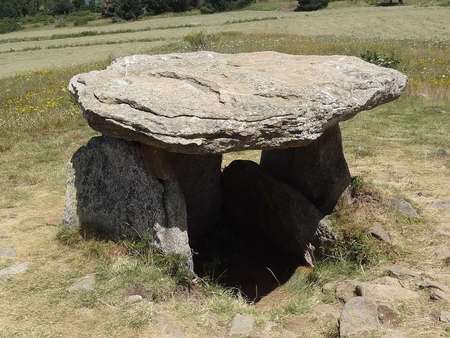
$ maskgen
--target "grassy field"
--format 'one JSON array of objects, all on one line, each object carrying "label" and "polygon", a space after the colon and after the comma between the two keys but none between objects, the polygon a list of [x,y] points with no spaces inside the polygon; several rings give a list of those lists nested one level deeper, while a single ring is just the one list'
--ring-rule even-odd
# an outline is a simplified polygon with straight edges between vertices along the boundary
[{"label": "grassy field", "polygon": [[330,8],[322,11],[307,13],[280,11],[261,11],[249,10],[209,15],[196,15],[152,18],[130,23],[95,26],[52,28],[14,32],[0,36],[0,77],[7,77],[19,73],[44,69],[77,65],[100,61],[110,56],[115,57],[126,54],[147,52],[162,41],[169,42],[182,39],[187,33],[194,31],[203,31],[211,33],[231,32],[291,34],[314,37],[329,36],[359,39],[431,41],[437,45],[450,43],[450,9],[446,7],[421,7],[407,6],[393,8],[371,7],[356,7]]},{"label": "grassy field", "polygon": [[[19,262],[30,262],[29,271],[0,284],[0,337],[227,337],[231,320],[236,313],[251,314],[256,318],[255,337],[337,337],[336,324],[331,321],[319,325],[311,316],[316,305],[326,303],[339,309],[339,301],[322,293],[320,288],[327,282],[351,278],[370,279],[383,274],[385,265],[395,262],[410,266],[444,283],[450,283],[450,267],[442,265],[440,252],[450,246],[450,210],[436,208],[435,202],[450,201],[450,29],[450,9],[443,7],[425,7],[378,8],[337,6],[314,13],[293,13],[271,10],[285,7],[285,2],[260,5],[252,10],[206,16],[188,16],[157,18],[126,24],[38,30],[12,33],[0,36],[0,157],[0,247],[14,246],[17,252],[17,258],[0,258],[0,268]],[[398,59],[398,69],[409,75],[409,86],[402,99],[361,114],[342,125],[345,150],[352,174],[363,178],[363,188],[378,198],[362,200],[335,216],[336,225],[358,245],[351,247],[342,243],[340,259],[322,263],[315,270],[299,268],[290,281],[255,305],[249,304],[232,290],[219,286],[216,280],[202,280],[188,292],[182,276],[168,261],[161,260],[144,250],[138,250],[130,244],[82,240],[76,233],[60,232],[65,188],[65,166],[74,151],[96,133],[87,127],[76,104],[70,98],[66,89],[68,81],[74,74],[105,67],[113,56],[135,52],[167,53],[193,50],[193,46],[183,39],[188,32],[207,31],[204,48],[222,52],[273,50],[296,54],[349,54],[358,56],[368,50]],[[402,306],[399,328],[409,337],[449,337],[449,327],[435,320],[432,314],[443,309],[449,309],[449,305],[429,301],[427,291],[421,291],[419,301]],[[421,220],[414,222],[399,216],[388,205],[392,196],[400,196],[411,201],[420,210]],[[364,230],[375,223],[381,223],[393,236],[393,247],[383,246],[364,236]],[[67,289],[78,277],[96,273],[96,290],[82,293],[70,293]],[[226,154],[225,164],[237,158],[258,160],[259,152]],[[145,301],[129,304],[125,298],[137,288],[145,290]],[[22,49],[38,47],[42,49],[8,53],[9,48]],[[71,44],[93,44],[82,47],[64,47]],[[94,31],[84,36],[75,37],[87,30]],[[159,39],[151,42],[142,42],[137,39]]]}]

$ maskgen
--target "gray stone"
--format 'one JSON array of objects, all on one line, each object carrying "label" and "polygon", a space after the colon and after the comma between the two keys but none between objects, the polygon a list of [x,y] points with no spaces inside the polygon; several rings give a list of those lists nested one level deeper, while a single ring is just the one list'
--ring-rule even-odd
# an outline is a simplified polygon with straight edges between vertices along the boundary
[{"label": "gray stone", "polygon": [[143,297],[140,295],[131,295],[126,298],[126,303],[135,303],[139,302],[143,300]]},{"label": "gray stone", "polygon": [[95,274],[89,274],[79,279],[72,284],[68,289],[69,292],[73,292],[94,291],[95,289]]},{"label": "gray stone", "polygon": [[392,204],[395,209],[402,215],[413,220],[418,220],[420,217],[415,208],[407,201],[403,199],[395,198],[396,199],[392,199]]},{"label": "gray stone", "polygon": [[11,247],[7,247],[1,248],[0,246],[0,257],[12,258],[16,257],[16,252],[15,248]]},{"label": "gray stone", "polygon": [[436,201],[431,203],[431,206],[434,208],[442,210],[450,210],[450,200],[445,200],[441,201]]},{"label": "gray stone", "polygon": [[22,262],[24,263],[19,263],[9,267],[0,270],[0,281],[5,281],[14,276],[15,275],[23,273],[27,271],[29,266],[29,262]]},{"label": "gray stone", "polygon": [[393,303],[402,302],[414,300],[419,298],[418,293],[407,289],[400,286],[378,284],[362,282],[357,284],[356,291],[356,295],[366,297],[378,302],[382,302]]},{"label": "gray stone", "polygon": [[103,233],[108,236],[119,237],[127,236],[137,238],[145,238],[150,237],[154,245],[166,253],[176,253],[186,256],[191,262],[191,253],[188,241],[186,208],[183,193],[177,181],[170,178],[159,178],[153,174],[148,162],[155,163],[142,148],[139,144],[122,140],[105,137],[95,137],[77,151],[70,162],[66,196],[66,203],[64,215],[64,225],[69,226],[80,226],[86,230]]},{"label": "gray stone", "polygon": [[398,71],[373,65],[355,57],[341,56],[302,56],[268,52],[233,54],[220,54],[212,52],[198,52],[166,55],[135,55],[117,59],[105,70],[76,75],[70,82],[69,90],[83,108],[84,115],[91,127],[105,135],[128,139],[179,153],[220,153],[248,149],[260,149],[301,146],[317,139],[329,128],[356,115],[360,111],[370,109],[380,104],[396,99],[406,86],[407,78]]},{"label": "gray stone", "polygon": [[447,293],[450,293],[450,288],[447,286],[439,282],[426,278],[423,279],[417,283],[420,288],[437,289]]},{"label": "gray stone", "polygon": [[419,278],[421,274],[421,273],[417,271],[415,271],[406,267],[398,265],[393,265],[386,268],[386,272],[390,275],[394,277],[402,279],[405,278],[412,278],[410,277]]},{"label": "gray stone", "polygon": [[450,324],[450,311],[441,311],[439,318],[439,319],[441,322]]},{"label": "gray stone", "polygon": [[378,316],[378,317],[380,321],[383,325],[394,326],[398,325],[400,322],[400,315],[391,305],[387,304],[380,304],[377,306]]},{"label": "gray stone", "polygon": [[224,192],[225,212],[228,223],[237,229],[244,237],[247,232],[250,239],[256,230],[262,232],[277,247],[283,251],[299,258],[304,256],[305,250],[312,238],[322,217],[319,211],[299,192],[267,175],[255,162],[238,160],[233,162],[224,170],[222,178]]},{"label": "gray stone", "polygon": [[430,299],[436,301],[442,301],[450,303],[450,294],[446,292],[439,289],[432,289],[431,293],[430,294]]},{"label": "gray stone", "polygon": [[319,221],[318,227],[315,233],[312,242],[313,247],[314,246],[315,250],[314,252],[315,258],[321,258],[328,247],[332,246],[337,240],[337,236],[336,232],[333,228],[332,223],[330,219],[330,216],[326,216]]},{"label": "gray stone", "polygon": [[409,336],[405,333],[399,330],[386,330],[386,332],[379,338],[409,338]]},{"label": "gray stone", "polygon": [[229,333],[230,336],[246,337],[250,336],[254,328],[255,322],[255,318],[251,316],[247,315],[245,315],[237,314],[233,319],[231,325],[231,327]]},{"label": "gray stone", "polygon": [[222,155],[218,154],[193,155],[189,154],[180,154],[165,152],[160,152],[161,154],[156,157],[164,159],[170,167],[165,171],[173,171],[171,178],[179,183],[185,199],[187,212],[187,223],[189,231],[189,240],[191,247],[196,248],[203,239],[204,241],[204,235],[220,220],[222,204],[221,169]]},{"label": "gray stone", "polygon": [[345,280],[337,283],[335,287],[335,294],[337,299],[345,303],[346,302],[352,298],[355,297],[356,293],[355,294],[357,282],[352,280]]},{"label": "gray stone", "polygon": [[285,149],[269,150],[263,151],[261,157],[261,167],[272,175],[272,176],[298,190],[316,206],[323,214],[328,214],[332,212],[340,198],[350,184],[351,180],[351,176],[343,153],[341,135],[339,125],[332,126],[320,137],[315,141],[303,147]]},{"label": "gray stone", "polygon": [[375,331],[380,329],[381,327],[378,317],[377,306],[375,303],[370,300],[363,297],[354,297],[345,304],[340,317],[340,325],[339,329],[340,333],[340,337],[363,337],[368,336]]},{"label": "gray stone", "polygon": [[371,236],[379,240],[387,243],[391,243],[391,237],[389,233],[384,229],[382,225],[378,224],[376,224],[369,229],[368,232]]}]

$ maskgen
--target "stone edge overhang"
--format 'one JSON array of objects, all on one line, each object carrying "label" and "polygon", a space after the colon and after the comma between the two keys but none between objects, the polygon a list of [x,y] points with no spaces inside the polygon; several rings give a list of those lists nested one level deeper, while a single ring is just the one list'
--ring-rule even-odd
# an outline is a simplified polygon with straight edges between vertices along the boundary
[{"label": "stone edge overhang", "polygon": [[[327,120],[315,134],[309,134],[307,138],[301,138],[285,141],[275,146],[265,145],[248,145],[236,139],[234,143],[229,141],[229,145],[223,148],[217,149],[213,146],[205,146],[204,142],[208,138],[185,138],[175,135],[161,134],[155,133],[147,129],[137,128],[126,121],[110,118],[106,118],[96,113],[92,108],[84,106],[83,99],[79,93],[84,89],[85,85],[79,78],[84,75],[102,71],[93,71],[88,73],[75,75],[70,81],[68,88],[70,93],[82,109],[84,118],[86,119],[90,127],[104,135],[134,141],[154,147],[163,149],[170,152],[192,154],[202,154],[223,153],[247,150],[257,150],[278,149],[303,146],[319,138],[327,129],[336,124],[351,119],[360,112],[369,110],[386,103],[396,100],[401,94],[407,86],[408,80],[407,76],[397,70],[391,69],[386,69],[396,75],[392,77],[391,86],[391,91],[385,90],[377,91],[363,104],[340,113],[340,115]],[[118,61],[114,59],[113,64]],[[109,65],[106,70],[111,69]],[[183,138],[183,142],[179,141]]]}]

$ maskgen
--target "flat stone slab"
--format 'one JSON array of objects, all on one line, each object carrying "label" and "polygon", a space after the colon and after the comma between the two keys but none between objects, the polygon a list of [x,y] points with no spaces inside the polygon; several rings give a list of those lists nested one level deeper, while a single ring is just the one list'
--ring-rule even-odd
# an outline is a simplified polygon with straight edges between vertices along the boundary
[{"label": "flat stone slab", "polygon": [[127,139],[162,148],[172,152],[197,154],[208,153],[221,153],[246,149],[264,149],[301,146],[320,137],[326,129],[363,111],[397,98],[406,85],[408,79],[398,71],[373,65],[355,57],[343,56],[297,56],[271,52],[232,54],[220,54],[212,52],[158,55],[136,55],[117,59],[105,70],[76,75],[70,82],[69,89],[80,104],[91,127],[106,135]]}]

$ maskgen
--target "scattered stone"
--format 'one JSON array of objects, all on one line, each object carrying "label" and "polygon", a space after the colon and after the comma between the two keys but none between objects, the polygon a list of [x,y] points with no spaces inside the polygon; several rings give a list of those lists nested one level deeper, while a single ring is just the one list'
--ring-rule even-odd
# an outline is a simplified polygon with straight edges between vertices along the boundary
[{"label": "scattered stone", "polygon": [[399,330],[388,330],[379,338],[409,338],[409,336],[403,332]]},{"label": "scattered stone", "polygon": [[369,283],[383,285],[388,285],[398,287],[402,287],[402,284],[400,283],[398,279],[388,276],[385,276],[374,279]]},{"label": "scattered stone", "polygon": [[399,265],[392,265],[386,269],[386,272],[390,275],[397,278],[401,279],[406,278],[412,278],[410,277],[419,278],[421,274],[421,273]]},{"label": "scattered stone", "polygon": [[419,298],[419,294],[415,291],[409,290],[400,286],[386,285],[379,284],[367,283],[362,282],[357,285],[356,290],[356,295],[365,297],[369,298],[377,302],[385,302],[389,303],[394,302],[403,302],[413,300]]},{"label": "scattered stone", "polygon": [[436,301],[441,301],[450,302],[450,295],[447,293],[441,290],[437,289],[433,289],[430,294],[430,299]]},{"label": "scattered stone", "polygon": [[437,289],[447,293],[450,293],[450,288],[443,284],[426,278],[425,278],[420,281],[417,284],[420,288]]},{"label": "scattered stone", "polygon": [[450,266],[450,247],[446,245],[443,246],[434,250],[433,253],[436,258],[442,261],[445,266]]},{"label": "scattered stone", "polygon": [[374,331],[379,330],[381,327],[378,317],[377,306],[374,302],[364,297],[353,297],[345,304],[340,317],[340,326],[339,324],[340,337],[362,337],[370,335]]},{"label": "scattered stone", "polygon": [[439,318],[440,321],[444,323],[449,323],[450,325],[450,311],[441,311]]},{"label": "scattered stone", "polygon": [[261,156],[261,167],[277,179],[286,183],[300,192],[320,210],[322,214],[326,215],[332,212],[341,196],[351,183],[351,177],[347,163],[345,159],[342,146],[341,133],[338,124],[329,128],[321,137],[307,145],[302,147],[282,149],[267,150],[263,150]]},{"label": "scattered stone", "polygon": [[360,111],[369,109],[398,97],[407,84],[407,77],[396,70],[380,67],[350,56],[305,56],[268,52],[225,54],[210,52],[158,55],[135,55],[116,59],[108,69],[77,75],[70,81],[69,90],[83,108],[84,115],[91,127],[105,135],[136,141],[178,153],[221,153],[239,150],[302,146],[319,138],[328,128],[352,117]]},{"label": "scattered stone", "polygon": [[410,203],[403,199],[395,198],[396,199],[392,199],[392,204],[397,211],[404,216],[413,220],[418,220],[420,217],[416,210]]},{"label": "scattered stone", "polygon": [[356,282],[352,280],[345,280],[337,283],[336,282],[335,290],[335,294],[337,299],[345,303],[356,295],[355,292],[357,282]]},{"label": "scattered stone", "polygon": [[95,289],[95,274],[89,274],[74,282],[68,289],[69,292],[88,291],[94,291]]},{"label": "scattered stone", "polygon": [[15,248],[11,247],[8,247],[4,248],[0,248],[0,257],[12,258],[16,257],[16,252]]},{"label": "scattered stone", "polygon": [[247,315],[245,315],[237,314],[233,319],[231,325],[231,327],[229,333],[230,336],[238,336],[238,337],[242,336],[246,337],[250,336],[254,328],[255,322],[255,318],[251,316]]},{"label": "scattered stone", "polygon": [[400,322],[400,316],[398,312],[393,309],[390,305],[386,304],[379,304],[377,308],[378,313],[378,317],[380,321],[383,325],[394,326],[398,325]]},{"label": "scattered stone", "polygon": [[389,233],[385,230],[381,224],[377,224],[373,226],[368,230],[368,233],[375,238],[379,240],[387,243],[391,243],[391,237]]},{"label": "scattered stone", "polygon": [[271,177],[255,162],[235,160],[224,170],[222,178],[225,204],[224,209],[228,224],[232,225],[241,238],[251,241],[258,232],[269,238],[278,249],[300,259],[304,257],[305,250],[312,239],[322,218],[321,213],[299,192],[287,185]]},{"label": "scattered stone", "polygon": [[314,235],[312,242],[313,247],[315,248],[314,255],[316,259],[323,256],[323,251],[328,247],[334,244],[337,240],[337,236],[335,231],[332,226],[332,223],[329,216],[326,216],[320,220],[318,227]]},{"label": "scattered stone", "polygon": [[442,210],[450,210],[450,200],[447,200],[443,201],[436,201],[431,203],[431,206],[434,208]]},{"label": "scattered stone", "polygon": [[22,262],[24,263],[19,263],[9,267],[0,270],[0,281],[4,281],[15,275],[23,273],[27,271],[29,266],[29,262]]},{"label": "scattered stone", "polygon": [[447,150],[441,148],[436,151],[435,156],[438,158],[448,158],[450,156],[448,152],[447,151]]},{"label": "scattered stone", "polygon": [[130,304],[139,302],[143,300],[143,297],[140,295],[131,295],[126,298],[126,303],[130,303]]},{"label": "scattered stone", "polygon": [[340,310],[339,306],[328,304],[321,303],[314,306],[311,311],[312,313],[321,323],[328,324],[331,322],[337,326],[338,322],[340,315]]},{"label": "scattered stone", "polygon": [[[188,242],[186,208],[184,196],[178,183],[170,178],[162,179],[152,175],[146,164],[150,156],[140,144],[101,136],[92,138],[87,145],[82,147],[75,153],[70,162],[66,196],[66,204],[64,214],[64,225],[74,227],[83,227],[84,230],[107,235],[109,237],[123,238],[125,236],[133,238],[143,238],[151,234],[152,244],[159,248],[166,253],[175,253],[185,255],[191,261],[191,252]],[[152,166],[158,166],[156,154],[152,162]]]}]

